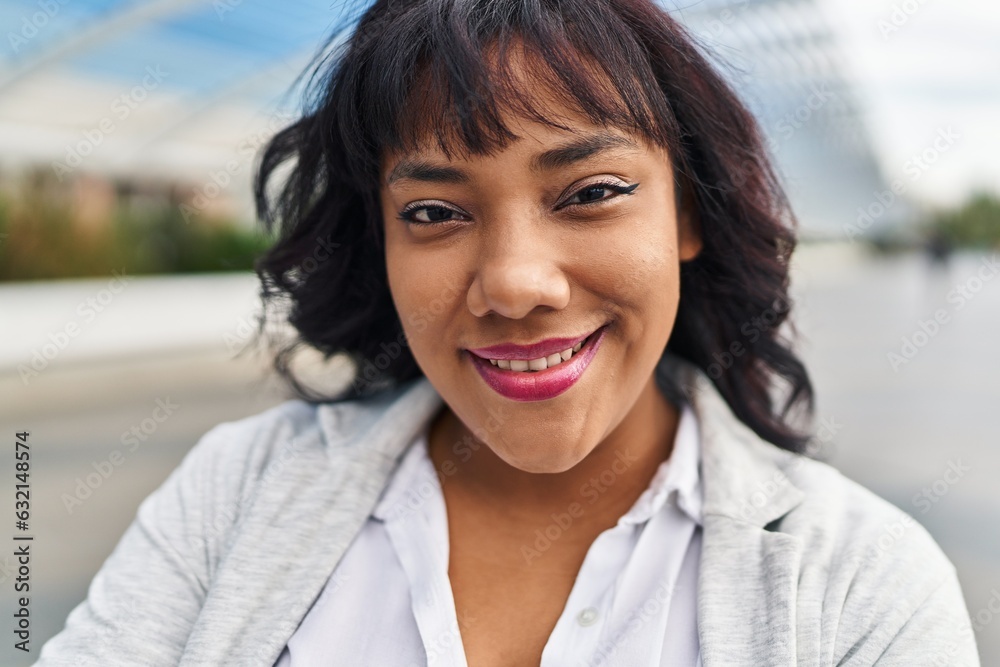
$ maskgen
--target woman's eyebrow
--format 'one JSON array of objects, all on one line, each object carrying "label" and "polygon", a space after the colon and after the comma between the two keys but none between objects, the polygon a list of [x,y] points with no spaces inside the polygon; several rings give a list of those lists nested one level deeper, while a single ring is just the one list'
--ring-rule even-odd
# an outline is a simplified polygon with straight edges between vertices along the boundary
[{"label": "woman's eyebrow", "polygon": [[532,170],[537,171],[544,171],[569,166],[575,163],[616,148],[625,148],[638,151],[639,147],[636,143],[626,137],[606,132],[587,135],[536,155],[532,160]]},{"label": "woman's eyebrow", "polygon": [[[606,132],[600,132],[584,136],[538,154],[531,159],[531,170],[538,172],[546,171],[568,166],[611,150],[623,148],[638,151],[639,147],[634,141],[622,136]],[[412,180],[431,183],[464,184],[471,180],[468,174],[458,167],[436,165],[422,158],[403,158],[395,166],[386,178],[386,186],[402,180]]]}]

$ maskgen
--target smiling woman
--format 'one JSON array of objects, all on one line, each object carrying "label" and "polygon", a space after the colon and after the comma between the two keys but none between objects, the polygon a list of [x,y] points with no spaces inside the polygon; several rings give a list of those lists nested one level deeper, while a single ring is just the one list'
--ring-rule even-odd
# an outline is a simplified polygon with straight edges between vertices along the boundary
[{"label": "smiling woman", "polygon": [[[809,456],[810,430],[796,421],[813,410],[810,378],[785,336],[793,223],[751,116],[671,17],[650,0],[385,0],[367,10],[350,39],[314,69],[312,104],[300,120],[276,136],[264,153],[256,186],[261,217],[280,237],[258,264],[265,304],[291,305],[288,317],[300,335],[275,361],[303,398],[209,432],[143,508],[61,634],[47,644],[42,659],[125,656],[127,664],[340,665],[706,665],[895,665],[976,663],[975,642],[953,566],[925,531],[890,505]],[[357,377],[340,396],[318,396],[291,374],[287,360],[301,344],[354,359]],[[129,595],[140,600],[124,628],[114,606]],[[91,638],[96,629],[121,622],[113,647]],[[286,181],[270,188],[284,163],[292,163]],[[321,263],[313,257],[317,246],[336,250]]]},{"label": "smiling woman", "polygon": [[[463,284],[465,294],[420,331],[405,327],[411,353],[450,407],[440,425],[450,440],[482,422],[490,408],[517,400],[517,418],[488,444],[506,467],[533,473],[560,473],[576,467],[585,457],[596,470],[627,442],[648,453],[651,471],[663,457],[678,415],[655,387],[653,371],[668,343],[680,295],[679,262],[693,259],[702,246],[689,208],[679,208],[674,200],[674,175],[667,152],[621,130],[605,130],[550,98],[535,103],[561,119],[567,130],[512,117],[506,121],[520,139],[493,155],[451,159],[437,146],[421,148],[418,156],[388,157],[381,199],[388,283],[395,310],[405,316],[434,298],[447,284]],[[518,81],[527,94],[531,82],[526,71],[537,71],[541,64],[506,74],[505,81]],[[551,481],[529,474],[525,483],[551,490]],[[570,477],[586,473],[578,467]]]},{"label": "smiling woman", "polygon": [[[329,354],[345,353],[370,371],[384,340],[398,340],[413,312],[395,302],[387,247],[402,234],[418,247],[410,255],[430,257],[436,250],[426,244],[453,247],[456,233],[503,258],[495,233],[523,238],[530,219],[541,223],[536,207],[548,207],[548,228],[565,251],[602,251],[593,268],[614,264],[617,245],[593,245],[637,233],[675,234],[630,244],[634,261],[650,261],[639,252],[687,251],[673,259],[684,287],[668,349],[705,370],[726,353],[735,361],[711,378],[739,417],[760,435],[784,448],[801,451],[808,438],[783,421],[796,403],[811,409],[812,391],[806,371],[778,334],[788,312],[783,307],[764,335],[749,341],[741,327],[787,301],[788,259],[795,245],[790,214],[765,154],[756,123],[671,18],[649,2],[546,4],[545,3],[377,3],[362,19],[352,40],[314,72],[314,110],[278,136],[265,154],[258,181],[258,205],[270,225],[281,224],[284,238],[259,265],[268,298],[294,300],[292,320],[304,342]],[[412,353],[412,344],[339,398],[356,398],[428,374]],[[342,242],[341,261],[326,264],[311,281],[297,281],[298,249],[307,247],[322,233]],[[523,211],[498,211],[515,222],[504,225],[488,210],[470,234],[456,231],[473,214],[459,203],[474,198],[482,208],[507,198],[533,208],[529,219]],[[290,158],[297,160],[292,176],[276,201],[268,201],[266,185],[275,169]],[[505,327],[521,340],[538,338],[539,328],[519,317]],[[776,411],[769,388],[775,378],[785,381],[785,403]],[[631,182],[614,169],[644,170],[648,183]],[[466,270],[469,307],[489,275],[474,283]],[[295,345],[278,357],[278,369],[294,381],[287,364]],[[327,314],[332,306],[355,317],[331,321]],[[515,279],[521,266],[498,273]],[[706,250],[692,263],[692,245]],[[345,284],[334,303],[330,287]],[[732,345],[743,344],[745,353],[731,355]],[[566,322],[574,335],[584,323]],[[602,305],[612,311],[615,298]]]}]

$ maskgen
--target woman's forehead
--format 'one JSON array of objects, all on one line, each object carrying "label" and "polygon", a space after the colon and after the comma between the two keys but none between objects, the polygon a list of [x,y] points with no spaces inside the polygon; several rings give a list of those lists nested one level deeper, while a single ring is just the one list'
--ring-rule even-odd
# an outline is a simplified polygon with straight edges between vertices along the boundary
[{"label": "woman's forehead", "polygon": [[[508,151],[517,152],[517,157],[528,169],[541,175],[599,156],[641,156],[647,149],[646,143],[642,138],[619,129],[597,126],[588,123],[575,126],[571,131],[553,130],[536,124],[533,132],[520,136],[494,154]],[[450,156],[432,142],[426,142],[417,150],[389,155],[383,163],[382,173],[385,185],[390,186],[399,181],[410,179],[435,182],[462,182],[464,171],[451,169],[446,166],[488,161],[489,156],[463,154]]]}]

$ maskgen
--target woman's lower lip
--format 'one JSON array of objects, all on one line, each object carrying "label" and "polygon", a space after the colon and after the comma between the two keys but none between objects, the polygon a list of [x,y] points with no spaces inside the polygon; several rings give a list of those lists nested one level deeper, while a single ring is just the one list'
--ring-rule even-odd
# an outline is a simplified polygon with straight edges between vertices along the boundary
[{"label": "woman's lower lip", "polygon": [[536,401],[552,398],[566,391],[577,382],[595,356],[607,329],[606,324],[589,337],[583,347],[568,360],[542,371],[528,372],[506,370],[492,365],[489,360],[472,354],[468,355],[476,369],[484,380],[494,391],[507,398],[519,401]]}]

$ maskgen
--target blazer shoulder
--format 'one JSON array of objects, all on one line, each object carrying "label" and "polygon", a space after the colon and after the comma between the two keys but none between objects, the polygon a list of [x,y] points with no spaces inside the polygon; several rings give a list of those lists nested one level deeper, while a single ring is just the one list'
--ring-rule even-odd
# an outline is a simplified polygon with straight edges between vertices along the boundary
[{"label": "blazer shoulder", "polygon": [[876,656],[919,618],[932,618],[948,641],[964,647],[968,642],[969,616],[954,565],[927,530],[915,518],[827,464],[798,455],[788,455],[785,469],[790,481],[804,493],[803,501],[783,518],[778,529],[801,539],[800,599],[816,606],[837,630],[835,655],[846,656],[870,643],[861,653]]},{"label": "blazer shoulder", "polygon": [[783,457],[788,480],[803,492],[803,501],[783,518],[778,529],[802,540],[799,593],[803,608],[821,609],[824,624],[837,630],[833,643],[833,655],[852,664],[912,664],[913,656],[924,655],[930,646],[949,656],[960,654],[965,658],[948,664],[977,664],[969,614],[955,566],[928,531],[909,514],[826,463],[791,453]]},{"label": "blazer shoulder", "polygon": [[831,566],[838,562],[842,565],[871,568],[880,564],[891,567],[910,566],[933,572],[942,577],[954,570],[953,565],[927,530],[907,512],[891,503],[857,482],[847,477],[832,465],[798,454],[787,453],[780,466],[791,482],[804,493],[803,501],[782,521],[782,532],[791,531],[803,539],[815,554],[827,557]]},{"label": "blazer shoulder", "polygon": [[317,406],[298,399],[291,399],[252,415],[238,419],[222,422],[207,431],[195,447],[210,450],[214,458],[236,458],[244,460],[258,456],[264,458],[281,444],[319,431],[317,412]]},{"label": "blazer shoulder", "polygon": [[379,420],[397,397],[397,391],[385,391],[373,396],[348,400],[314,403],[299,399],[289,399],[260,412],[238,419],[219,423],[205,434],[198,446],[217,450],[220,455],[244,458],[253,452],[265,458],[283,445],[298,440],[300,445],[307,441],[314,445],[341,446],[356,432]]},{"label": "blazer shoulder", "polygon": [[323,403],[313,403],[298,399],[290,399],[254,415],[221,423],[209,430],[192,449],[192,455],[204,460],[214,469],[219,485],[227,489],[228,494],[245,498],[261,478],[281,468],[291,458],[307,460],[324,467],[343,456],[365,456],[375,430],[401,426],[422,416],[421,410],[409,406],[418,395],[433,396],[420,382],[384,390],[371,396]]}]

